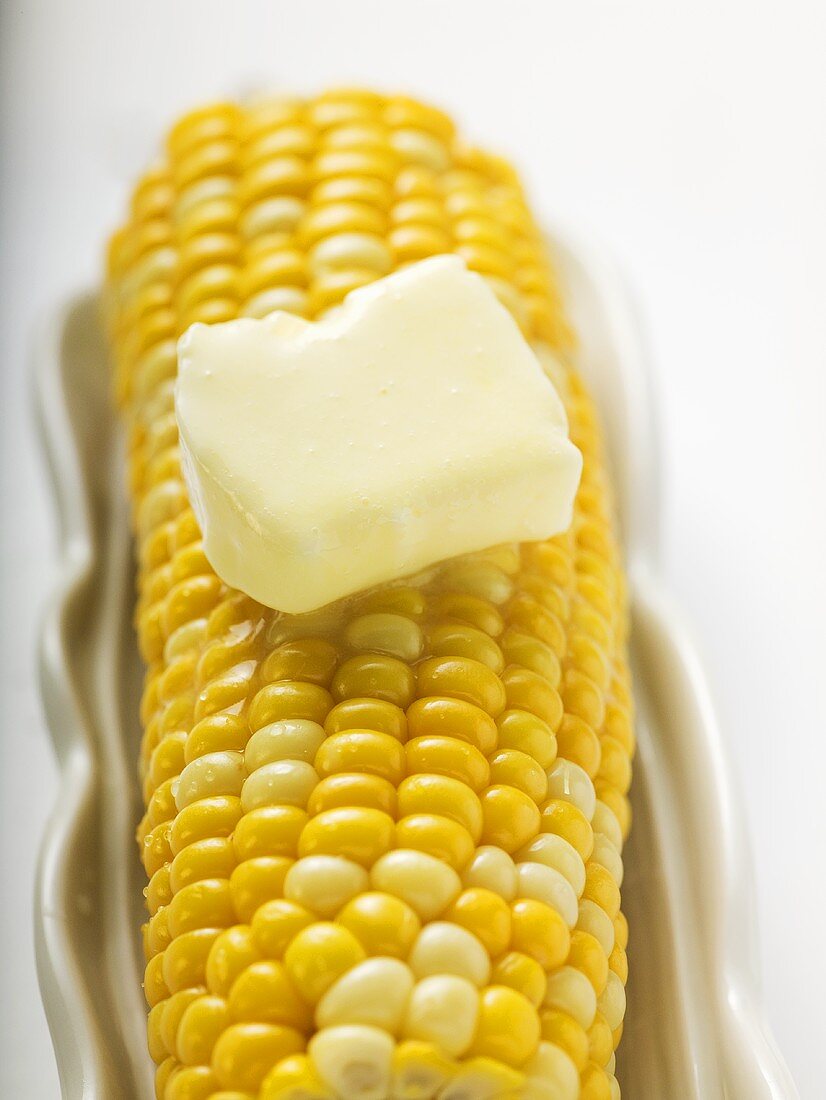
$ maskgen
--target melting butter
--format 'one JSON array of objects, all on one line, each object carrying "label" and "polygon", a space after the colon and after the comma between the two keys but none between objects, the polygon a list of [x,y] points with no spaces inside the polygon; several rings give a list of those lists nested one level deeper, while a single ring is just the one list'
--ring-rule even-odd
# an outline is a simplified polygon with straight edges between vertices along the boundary
[{"label": "melting butter", "polygon": [[350,294],[340,308],[314,324],[284,312],[214,325],[195,324],[181,337],[175,399],[184,474],[209,561],[225,582],[280,612],[303,613],[367,587],[399,578],[447,558],[506,542],[544,539],[569,527],[582,458],[569,439],[564,409],[556,390],[513,319],[481,277],[468,271],[459,257],[441,256],[420,262]]}]

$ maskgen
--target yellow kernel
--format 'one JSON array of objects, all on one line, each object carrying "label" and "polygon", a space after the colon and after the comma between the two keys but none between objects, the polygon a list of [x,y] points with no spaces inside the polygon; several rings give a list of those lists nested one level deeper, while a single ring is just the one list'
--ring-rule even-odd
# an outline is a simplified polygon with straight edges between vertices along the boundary
[{"label": "yellow kernel", "polygon": [[472,745],[455,737],[439,736],[414,737],[405,747],[407,773],[412,776],[419,774],[434,774],[448,777],[465,783],[477,793],[490,783],[490,770],[487,759]]},{"label": "yellow kernel", "polygon": [[500,643],[504,655],[508,663],[521,666],[539,675],[553,688],[557,688],[561,678],[561,668],[559,659],[553,649],[545,643],[531,635],[522,633],[517,630],[509,628],[502,637]]},{"label": "yellow kernel", "polygon": [[533,800],[523,792],[511,786],[495,785],[486,789],[481,796],[483,816],[483,826],[482,839],[483,843],[503,848],[507,853],[512,853],[530,840],[540,829],[540,812]]},{"label": "yellow kernel", "polygon": [[598,778],[624,795],[628,791],[631,781],[631,765],[629,756],[624,746],[615,738],[609,735],[604,735],[601,739],[601,758],[597,773]]},{"label": "yellow kernel", "polygon": [[580,1073],[587,1063],[589,1054],[588,1036],[582,1025],[566,1012],[556,1009],[545,1009],[540,1014],[541,1032],[543,1040],[553,1043],[566,1052]]},{"label": "yellow kernel", "polygon": [[155,957],[162,960],[162,968],[163,980],[171,993],[179,990],[205,984],[206,961],[213,944],[220,934],[220,929],[202,928],[181,934],[171,942],[162,955]]},{"label": "yellow kernel", "polygon": [[434,814],[416,814],[405,816],[399,820],[396,832],[397,843],[402,847],[423,852],[447,863],[458,871],[462,870],[471,859],[474,851],[473,839],[464,827],[449,818]]},{"label": "yellow kernel", "polygon": [[333,983],[343,974],[365,958],[364,949],[353,934],[340,925],[324,922],[318,922],[298,932],[287,948],[284,957],[284,965],[289,978],[304,1000],[315,1005]]},{"label": "yellow kernel", "polygon": [[341,665],[334,676],[331,690],[337,701],[358,697],[372,697],[384,700],[405,709],[415,697],[415,678],[410,666],[393,657],[379,654],[365,654],[350,658]]},{"label": "yellow kernel", "polygon": [[398,789],[398,811],[401,816],[416,814],[437,814],[452,820],[467,830],[474,842],[478,843],[483,827],[482,809],[477,795],[462,781],[439,774],[417,774],[404,779]]},{"label": "yellow kernel", "polygon": [[338,922],[354,934],[365,949],[376,955],[406,958],[421,928],[421,923],[415,911],[404,901],[387,893],[367,892],[355,897],[345,905],[336,918]]},{"label": "yellow kernel", "polygon": [[281,959],[288,945],[297,934],[314,922],[315,916],[311,911],[296,903],[287,899],[274,899],[260,906],[252,918],[251,926],[252,940],[256,949],[269,958]]},{"label": "yellow kernel", "polygon": [[369,698],[351,698],[338,703],[329,713],[325,722],[325,731],[330,735],[352,729],[364,729],[387,734],[402,742],[407,738],[407,720],[404,711],[396,705],[385,700]]},{"label": "yellow kernel", "polygon": [[161,1004],[156,1006],[152,1011],[153,1016],[159,1008],[157,1015],[159,1038],[168,1052],[178,1057],[177,1037],[181,1020],[188,1007],[202,996],[204,990],[200,987],[178,991],[171,995]]},{"label": "yellow kernel", "polygon": [[490,775],[492,784],[509,786],[521,791],[538,804],[547,797],[547,778],[545,772],[535,760],[526,753],[515,749],[499,750],[490,760]]},{"label": "yellow kernel", "polygon": [[231,1026],[224,1031],[216,1042],[212,1057],[212,1069],[220,1084],[226,1088],[237,1088],[249,1091],[257,1091],[268,1072],[279,1060],[304,1048],[304,1037],[294,1028],[258,1023],[239,1023]]},{"label": "yellow kernel", "polygon": [[436,597],[433,603],[434,612],[441,617],[460,620],[478,628],[492,637],[499,637],[504,627],[503,619],[499,611],[488,601],[468,594],[457,592],[446,592]]},{"label": "yellow kernel", "polygon": [[443,912],[458,896],[461,890],[461,882],[455,870],[443,862],[424,852],[401,848],[388,853],[375,863],[369,877],[374,890],[391,894],[399,898],[413,908],[423,921],[432,920]]},{"label": "yellow kernel", "polygon": [[601,729],[605,715],[605,703],[602,691],[589,677],[575,669],[569,668],[563,677],[562,696],[566,712],[571,713],[581,718],[594,729]]},{"label": "yellow kernel", "polygon": [[511,941],[512,947],[536,959],[545,970],[552,970],[562,965],[566,960],[570,948],[571,938],[568,927],[558,912],[542,902],[531,899],[518,899],[511,907],[513,925]]},{"label": "yellow kernel", "polygon": [[504,669],[504,661],[501,650],[488,634],[469,624],[459,623],[442,623],[432,627],[428,633],[429,650],[436,657],[461,657],[474,660],[485,665],[498,675]]},{"label": "yellow kernel", "polygon": [[471,1050],[473,1054],[497,1059],[513,1066],[520,1066],[536,1052],[540,1039],[540,1023],[536,1010],[527,998],[509,987],[493,985],[484,990],[481,995],[478,1022]]},{"label": "yellow kernel", "polygon": [[284,719],[303,719],[323,724],[327,714],[334,702],[326,689],[314,683],[295,681],[281,681],[268,684],[257,693],[251,704],[248,717],[250,729],[254,732],[269,724]]},{"label": "yellow kernel", "polygon": [[611,921],[616,917],[620,906],[620,892],[612,876],[605,868],[594,862],[589,862],[586,868],[586,880],[583,898],[592,901],[606,912]]},{"label": "yellow kernel", "polygon": [[215,752],[226,750],[244,751],[249,735],[246,723],[236,715],[220,714],[212,714],[202,719],[194,725],[186,740],[185,755],[187,763],[199,757]]},{"label": "yellow kernel", "polygon": [[445,914],[445,919],[452,921],[469,931],[479,939],[491,957],[495,958],[507,950],[511,940],[511,912],[507,903],[498,895],[484,888],[472,887],[462,892]]},{"label": "yellow kernel", "polygon": [[391,735],[365,730],[348,730],[328,736],[316,755],[315,766],[321,778],[344,772],[362,772],[385,779],[397,786],[405,773],[405,758],[403,746]]},{"label": "yellow kernel", "polygon": [[507,708],[524,710],[535,715],[542,720],[554,731],[558,728],[563,715],[562,700],[554,687],[543,677],[529,669],[513,665],[503,671],[502,681],[506,690]]},{"label": "yellow kernel", "polygon": [[200,841],[188,846],[176,855],[169,870],[172,890],[176,893],[189,884],[209,879],[217,879],[228,878],[235,866],[236,861],[231,842],[225,838],[217,837]]},{"label": "yellow kernel", "polygon": [[389,815],[379,810],[362,807],[342,807],[322,812],[309,821],[302,832],[299,844],[300,857],[319,855],[340,855],[369,868],[378,858],[392,847],[394,841],[395,823]]},{"label": "yellow kernel", "polygon": [[406,1040],[397,1044],[393,1056],[391,1096],[408,1098],[442,1096],[441,1089],[446,1086],[455,1074],[456,1064],[434,1043],[427,1043],[415,1040]]},{"label": "yellow kernel", "polygon": [[615,942],[614,947],[609,957],[609,968],[619,978],[623,985],[627,982],[628,976],[628,965],[627,956],[625,951],[618,942]]},{"label": "yellow kernel", "polygon": [[616,943],[624,949],[628,946],[629,933],[628,922],[623,912],[619,912],[614,921]]},{"label": "yellow kernel", "polygon": [[600,765],[601,755],[600,740],[594,731],[585,721],[573,714],[565,714],[557,732],[557,742],[560,755],[581,767],[593,779],[596,775]]},{"label": "yellow kernel", "polygon": [[544,969],[533,957],[518,951],[510,951],[499,959],[494,966],[491,978],[492,984],[506,986],[520,993],[536,1008],[541,1005],[545,992],[547,978]]},{"label": "yellow kernel", "polygon": [[601,1066],[591,1062],[582,1073],[580,1084],[581,1088],[580,1095],[581,1100],[611,1100],[612,1094],[609,1080],[604,1070]]},{"label": "yellow kernel", "polygon": [[535,715],[522,710],[507,710],[497,719],[498,741],[500,749],[522,751],[531,757],[544,769],[551,767],[557,755],[557,742],[553,732],[548,725]]},{"label": "yellow kernel", "polygon": [[301,833],[308,819],[307,813],[298,807],[286,805],[268,805],[253,810],[245,814],[238,823],[232,837],[232,845],[235,856],[239,862],[260,856],[282,856],[295,857]]},{"label": "yellow kernel", "polygon": [[183,1067],[179,1069],[171,1076],[165,1088],[165,1100],[210,1100],[215,1093],[216,1079],[210,1068],[204,1065]]},{"label": "yellow kernel", "polygon": [[453,737],[469,743],[486,756],[495,749],[497,741],[497,728],[492,718],[483,709],[458,699],[431,697],[417,700],[409,709],[407,715],[410,738],[436,736]]},{"label": "yellow kernel", "polygon": [[260,905],[269,900],[283,896],[284,883],[287,872],[293,865],[293,860],[287,857],[277,856],[263,856],[249,859],[242,863],[234,870],[230,879],[230,887],[235,911],[241,921],[248,922]]},{"label": "yellow kernel", "polygon": [[228,1000],[229,1011],[234,1020],[288,1025],[299,1030],[306,1030],[312,1021],[309,1007],[298,995],[288,977],[284,966],[279,962],[268,959],[253,963],[240,974],[233,985]]},{"label": "yellow kernel", "polygon": [[591,934],[577,929],[570,936],[570,949],[567,961],[568,965],[580,970],[587,977],[598,996],[602,993],[607,981],[608,971],[608,962],[600,943]]},{"label": "yellow kernel", "polygon": [[[305,1054],[293,1054],[278,1062],[263,1082],[260,1095],[261,1100],[335,1100],[334,1093],[328,1089],[319,1076],[310,1058]],[[220,1094],[212,1100],[249,1100],[239,1094]]]},{"label": "yellow kernel", "polygon": [[591,1060],[600,1066],[606,1065],[614,1050],[612,1033],[607,1023],[598,1010],[592,1025],[588,1030],[589,1052]]},{"label": "yellow kernel", "polygon": [[505,690],[499,677],[487,666],[471,659],[458,657],[433,657],[416,666],[417,690],[419,698],[442,695],[463,701],[479,707],[494,718],[505,709]]},{"label": "yellow kernel", "polygon": [[569,842],[584,861],[589,860],[593,847],[593,831],[590,824],[581,811],[573,803],[560,799],[551,799],[542,808],[540,827],[542,831],[558,835]]},{"label": "yellow kernel", "polygon": [[289,870],[284,883],[284,896],[323,917],[331,917],[353,897],[367,889],[369,880],[367,873],[361,865],[337,855],[320,854],[299,859]]},{"label": "yellow kernel", "polygon": [[169,932],[173,938],[200,928],[214,928],[229,927],[235,923],[235,914],[228,880],[214,879],[196,882],[184,887],[176,893],[168,909],[167,916]]},{"label": "yellow kernel", "polygon": [[396,787],[388,780],[377,776],[354,772],[331,775],[321,781],[315,788],[308,802],[308,812],[313,815],[341,807],[366,807],[381,811],[395,818],[397,810]]},{"label": "yellow kernel", "polygon": [[208,955],[205,974],[206,985],[212,994],[223,997],[227,996],[235,979],[247,966],[261,958],[259,951],[253,940],[250,928],[245,925],[238,925],[224,931],[214,940]]}]

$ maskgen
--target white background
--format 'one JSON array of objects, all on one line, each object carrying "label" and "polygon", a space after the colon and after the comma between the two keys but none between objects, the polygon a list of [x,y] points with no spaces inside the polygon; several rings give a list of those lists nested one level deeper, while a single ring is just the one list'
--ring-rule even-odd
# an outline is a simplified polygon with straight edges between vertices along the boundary
[{"label": "white background", "polygon": [[168,119],[197,101],[264,83],[307,91],[345,79],[416,91],[453,111],[476,139],[511,154],[523,169],[539,213],[595,234],[618,255],[636,291],[655,360],[664,451],[665,577],[693,623],[715,691],[727,744],[752,831],[767,1013],[805,1098],[823,1097],[826,958],[823,885],[826,847],[826,382],[826,18],[820,3],[705,2],[408,2],[147,2],[8,0],[2,4],[2,234],[0,296],[2,651],[0,658],[2,918],[0,1096],[31,1100],[57,1096],[57,1080],[36,985],[31,944],[31,896],[36,845],[55,789],[55,771],[39,712],[33,677],[34,621],[53,576],[53,525],[32,432],[27,358],[34,322],[64,291],[98,277],[103,243],[124,205],[126,187]]}]

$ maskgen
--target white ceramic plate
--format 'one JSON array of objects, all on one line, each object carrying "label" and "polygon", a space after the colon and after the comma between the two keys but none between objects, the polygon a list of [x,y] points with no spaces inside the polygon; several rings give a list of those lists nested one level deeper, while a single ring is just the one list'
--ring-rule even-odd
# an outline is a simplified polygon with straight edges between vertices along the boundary
[{"label": "white ceramic plate", "polygon": [[[796,1089],[764,1025],[758,997],[753,940],[753,906],[745,840],[724,767],[720,739],[702,672],[681,623],[657,582],[658,466],[653,414],[637,326],[618,279],[601,258],[555,233],[552,238],[572,319],[581,337],[581,367],[598,400],[607,432],[631,585],[639,744],[632,795],[635,815],[622,894],[630,925],[628,1007],[618,1073],[627,1100],[795,1100]],[[38,404],[44,445],[52,470],[62,546],[61,575],[45,615],[41,646],[41,677],[45,710],[61,769],[61,787],[41,852],[36,917],[39,976],[66,1100],[146,1100],[155,1095],[146,1047],[139,930],[144,880],[133,838],[141,806],[137,785],[139,663],[132,632],[133,583],[120,443],[109,399],[110,374],[94,294],[81,294],[65,302],[42,333],[37,359]]]}]

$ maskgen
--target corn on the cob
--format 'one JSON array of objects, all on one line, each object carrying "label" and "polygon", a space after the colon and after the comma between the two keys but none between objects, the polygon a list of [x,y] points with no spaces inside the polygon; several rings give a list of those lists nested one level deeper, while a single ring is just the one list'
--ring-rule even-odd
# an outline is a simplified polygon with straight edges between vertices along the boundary
[{"label": "corn on the cob", "polygon": [[[624,590],[595,412],[573,365],[575,354],[542,240],[512,169],[499,159],[461,144],[443,113],[408,99],[345,89],[313,99],[214,105],[184,117],[168,136],[166,160],[138,183],[128,224],[111,242],[108,296],[118,395],[127,427],[139,560],[138,634],[148,669],[142,707],[141,773],[146,809],[138,834],[147,875],[146,980],[149,1042],[160,1100],[362,1100],[489,1097],[616,1098],[614,1050],[623,1030],[627,930],[619,900],[633,741]],[[309,616],[280,616],[223,585],[205,558],[180,474],[173,404],[176,338],[190,325],[285,309],[316,318],[354,289],[410,261],[451,250],[487,277],[555,376],[585,463],[572,530],[546,543],[503,547],[444,564],[424,581],[373,591]]]}]

